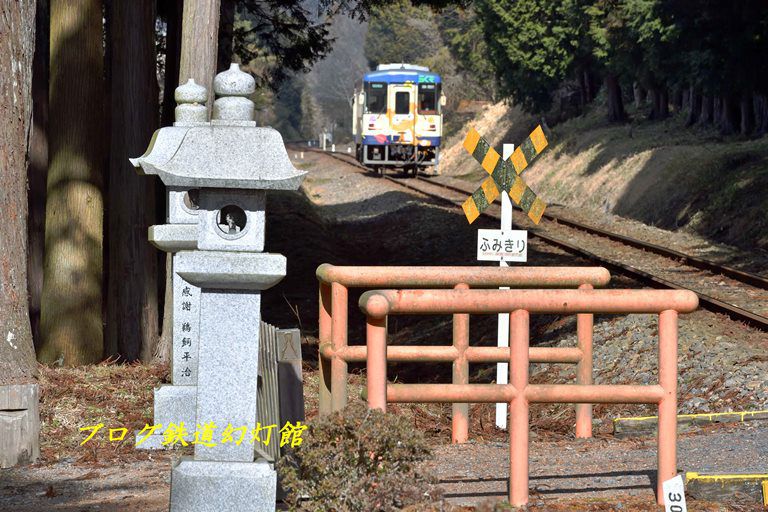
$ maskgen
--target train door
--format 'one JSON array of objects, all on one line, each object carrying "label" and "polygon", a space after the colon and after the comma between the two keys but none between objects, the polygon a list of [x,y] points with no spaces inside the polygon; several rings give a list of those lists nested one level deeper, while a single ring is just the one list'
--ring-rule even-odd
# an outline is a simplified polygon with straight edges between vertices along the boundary
[{"label": "train door", "polygon": [[415,86],[407,84],[396,84],[389,87],[389,114],[390,114],[393,142],[401,144],[412,145],[415,139]]}]

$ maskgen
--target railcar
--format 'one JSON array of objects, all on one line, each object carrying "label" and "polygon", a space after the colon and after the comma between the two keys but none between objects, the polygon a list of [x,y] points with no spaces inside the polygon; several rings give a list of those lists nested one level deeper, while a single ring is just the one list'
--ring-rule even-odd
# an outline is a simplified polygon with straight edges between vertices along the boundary
[{"label": "railcar", "polygon": [[441,89],[442,84],[441,77],[426,67],[407,64],[380,64],[376,70],[365,74],[356,86],[353,98],[353,133],[358,161],[382,174],[386,169],[399,169],[416,175],[420,170],[427,174],[437,174],[442,131],[442,109],[446,101]]}]

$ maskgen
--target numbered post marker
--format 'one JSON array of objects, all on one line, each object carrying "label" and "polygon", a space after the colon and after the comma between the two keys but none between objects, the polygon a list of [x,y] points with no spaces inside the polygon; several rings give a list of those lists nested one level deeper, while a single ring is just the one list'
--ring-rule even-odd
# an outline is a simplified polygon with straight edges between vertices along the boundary
[{"label": "numbered post marker", "polygon": [[477,259],[481,261],[527,262],[527,231],[523,230],[514,230],[478,229],[477,248]]},{"label": "numbered post marker", "polygon": [[665,512],[687,512],[683,480],[681,475],[677,475],[671,479],[664,481],[662,485],[664,496]]}]

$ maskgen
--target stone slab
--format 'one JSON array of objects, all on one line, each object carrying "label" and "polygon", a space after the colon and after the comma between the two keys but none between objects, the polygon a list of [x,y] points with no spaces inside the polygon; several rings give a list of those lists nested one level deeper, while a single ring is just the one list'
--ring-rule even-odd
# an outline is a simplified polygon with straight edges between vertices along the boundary
[{"label": "stone slab", "polygon": [[[732,412],[713,413],[683,414],[677,415],[678,432],[690,432],[695,426],[715,423],[731,423],[762,420],[768,420],[768,409],[758,411]],[[617,418],[613,420],[613,432],[616,437],[651,436],[657,432],[658,416],[643,417]]]},{"label": "stone slab", "polygon": [[171,423],[178,425],[183,422],[189,431],[193,431],[196,427],[196,410],[197,386],[188,385],[184,386],[174,385],[164,385],[154,389],[154,424],[159,424],[163,425],[163,430]]},{"label": "stone slab", "polygon": [[178,274],[177,270],[179,254],[174,254],[173,259],[174,274],[173,279],[173,335],[171,364],[172,368],[171,380],[174,385],[197,385],[197,374],[200,326],[200,288],[188,282]]},{"label": "stone slab", "polygon": [[277,331],[278,337],[278,383],[280,410],[280,424],[283,425],[287,422],[296,423],[296,421],[304,421],[305,417],[302,374],[301,338],[299,329],[283,329]]},{"label": "stone slab", "polygon": [[0,386],[0,468],[6,468],[34,462],[40,456],[40,447],[39,388],[37,384],[15,384],[11,385]]},{"label": "stone slab", "polygon": [[[204,288],[218,288],[238,290],[262,290],[270,288],[279,282],[286,274],[287,260],[282,254],[260,253],[247,253],[212,251],[181,251],[175,254],[174,263],[174,271],[191,284]],[[207,316],[202,312],[203,317],[208,321]]]},{"label": "stone slab", "polygon": [[148,239],[155,247],[162,251],[174,253],[183,250],[196,250],[198,238],[197,232],[198,228],[197,224],[164,224],[162,225],[153,225],[148,228]]},{"label": "stone slab", "polygon": [[255,428],[260,326],[260,293],[235,290],[213,290],[203,289],[201,296],[201,315],[205,320],[200,327],[200,340],[197,395],[197,423],[204,425],[212,423],[218,426],[216,432],[218,436],[229,424],[234,429],[245,427],[245,438],[239,446],[235,442],[219,443],[214,446],[195,444],[195,460],[207,460],[251,462],[254,458],[254,448],[250,442],[250,433]]},{"label": "stone slab", "polygon": [[756,503],[763,503],[763,483],[768,481],[768,474],[740,474],[704,475],[689,471],[686,475],[686,494],[698,500],[702,500],[729,503],[736,499],[743,500],[748,497]]},{"label": "stone slab", "polygon": [[238,512],[242,511],[257,512],[274,512],[276,505],[276,473],[266,461],[248,462],[219,462],[191,460],[184,458],[172,469],[170,512]]}]

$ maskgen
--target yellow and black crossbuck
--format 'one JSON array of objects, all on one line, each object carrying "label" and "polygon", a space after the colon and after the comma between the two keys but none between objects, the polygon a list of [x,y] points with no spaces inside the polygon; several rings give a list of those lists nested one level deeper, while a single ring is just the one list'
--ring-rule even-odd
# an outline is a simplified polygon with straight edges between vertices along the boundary
[{"label": "yellow and black crossbuck", "polygon": [[538,224],[545,209],[546,205],[526,184],[519,175],[546,147],[548,143],[541,126],[537,127],[521,145],[517,147],[508,160],[504,161],[501,157],[479,133],[473,128],[467,133],[463,146],[482,166],[485,171],[490,175],[482,184],[462,205],[465,214],[470,224],[498,197],[500,190],[509,194],[514,203],[518,204],[534,223]]}]

